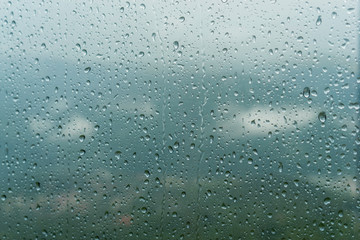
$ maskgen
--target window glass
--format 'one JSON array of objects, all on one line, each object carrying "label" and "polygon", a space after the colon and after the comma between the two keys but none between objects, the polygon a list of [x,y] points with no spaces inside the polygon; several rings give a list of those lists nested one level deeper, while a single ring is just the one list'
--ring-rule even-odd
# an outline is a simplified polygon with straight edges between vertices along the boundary
[{"label": "window glass", "polygon": [[0,185],[0,239],[360,239],[359,158],[359,41],[359,11],[357,1],[291,1],[281,0],[247,1],[220,0],[202,1],[14,1],[0,2],[1,33],[0,88],[0,148],[1,152]]}]

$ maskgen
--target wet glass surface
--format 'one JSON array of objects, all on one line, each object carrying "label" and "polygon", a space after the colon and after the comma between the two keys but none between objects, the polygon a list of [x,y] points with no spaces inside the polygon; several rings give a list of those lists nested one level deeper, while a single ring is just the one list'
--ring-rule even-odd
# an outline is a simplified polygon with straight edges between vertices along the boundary
[{"label": "wet glass surface", "polygon": [[171,1],[135,1],[4,1],[0,3],[1,16],[0,141],[1,160],[0,177],[0,239],[360,239],[359,156],[359,40],[359,10],[357,1],[332,1],[327,3],[300,1],[270,0],[265,2],[218,0],[205,2]]}]

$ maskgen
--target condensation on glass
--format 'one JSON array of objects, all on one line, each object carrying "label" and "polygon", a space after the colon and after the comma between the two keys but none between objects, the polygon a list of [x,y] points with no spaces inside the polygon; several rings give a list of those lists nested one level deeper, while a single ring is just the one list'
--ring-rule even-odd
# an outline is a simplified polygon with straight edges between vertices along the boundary
[{"label": "condensation on glass", "polygon": [[359,158],[359,41],[359,10],[357,1],[287,1],[283,0],[247,1],[220,0],[202,1],[11,1],[0,2],[1,45],[0,76],[0,147],[1,155],[0,182],[0,239],[360,239]]}]

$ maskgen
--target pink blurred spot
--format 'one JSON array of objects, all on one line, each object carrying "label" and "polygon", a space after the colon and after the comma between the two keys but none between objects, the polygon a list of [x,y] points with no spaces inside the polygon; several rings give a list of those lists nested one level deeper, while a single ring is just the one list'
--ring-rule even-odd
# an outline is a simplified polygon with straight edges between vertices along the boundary
[{"label": "pink blurred spot", "polygon": [[133,222],[131,221],[133,220],[131,216],[129,215],[124,215],[120,217],[120,224],[125,224],[123,225],[128,226],[132,225]]}]

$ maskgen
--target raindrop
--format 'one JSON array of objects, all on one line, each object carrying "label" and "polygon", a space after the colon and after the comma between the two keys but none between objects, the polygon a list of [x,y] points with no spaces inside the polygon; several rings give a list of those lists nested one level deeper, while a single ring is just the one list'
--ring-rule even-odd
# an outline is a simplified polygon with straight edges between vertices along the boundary
[{"label": "raindrop", "polygon": [[120,159],[120,156],[122,152],[120,151],[116,151],[115,153],[115,157],[118,159]]},{"label": "raindrop", "polygon": [[338,212],[338,216],[341,217],[345,216],[344,215],[342,210],[339,210]]},{"label": "raindrop", "polygon": [[80,135],[79,137],[79,141],[82,142],[85,140],[85,135]]},{"label": "raindrop", "polygon": [[325,205],[329,205],[331,203],[331,199],[328,197],[324,199],[324,203]]},{"label": "raindrop", "polygon": [[174,49],[177,50],[179,47],[179,42],[178,41],[174,41],[173,44]]},{"label": "raindrop", "polygon": [[316,25],[318,26],[322,24],[322,21],[321,16],[318,16],[318,17],[316,21]]},{"label": "raindrop", "polygon": [[282,162],[279,162],[279,164],[278,169],[280,173],[283,172],[283,166]]},{"label": "raindrop", "polygon": [[91,67],[86,67],[84,70],[85,73],[87,73],[91,71]]},{"label": "raindrop", "polygon": [[310,96],[310,88],[309,87],[305,87],[303,90],[303,95],[306,99],[307,98]]},{"label": "raindrop", "polygon": [[36,190],[39,191],[40,191],[40,182],[36,182],[35,184],[36,186]]},{"label": "raindrop", "polygon": [[318,118],[321,123],[325,123],[326,121],[326,113],[324,112],[320,112],[318,116]]},{"label": "raindrop", "polygon": [[1,194],[1,200],[4,201],[5,201],[7,197],[5,197],[7,196],[3,194],[2,196]]}]

